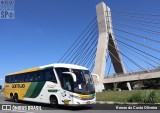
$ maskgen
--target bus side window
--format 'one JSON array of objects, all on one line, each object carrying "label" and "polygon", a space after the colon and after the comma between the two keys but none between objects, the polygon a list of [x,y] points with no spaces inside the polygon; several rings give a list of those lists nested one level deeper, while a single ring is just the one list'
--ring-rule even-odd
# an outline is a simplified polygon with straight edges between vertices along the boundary
[{"label": "bus side window", "polygon": [[45,80],[47,81],[51,81],[51,75],[50,71],[47,70],[45,73]]},{"label": "bus side window", "polygon": [[37,81],[43,81],[43,75],[42,71],[37,71],[39,72],[36,72],[37,77]]},{"label": "bus side window", "polygon": [[7,82],[11,83],[11,76],[7,76],[9,77],[9,81]]},{"label": "bus side window", "polygon": [[37,82],[38,81],[38,77],[35,71],[34,76],[34,81]]},{"label": "bus side window", "polygon": [[19,75],[16,75],[17,79],[17,82],[21,82],[21,74],[17,74]]},{"label": "bus side window", "polygon": [[23,73],[21,76],[21,82],[25,82],[25,75]]},{"label": "bus side window", "polygon": [[30,74],[28,72],[26,76],[28,76],[26,78],[26,82],[30,82]]},{"label": "bus side window", "polygon": [[49,69],[45,70],[45,80],[47,81],[51,81],[55,83],[57,83],[54,72],[53,73],[53,69]]},{"label": "bus side window", "polygon": [[33,82],[37,82],[37,77],[36,72],[34,72],[30,74],[31,76],[31,81]]},{"label": "bus side window", "polygon": [[18,76],[17,75],[13,75],[15,79],[14,82],[18,82]]},{"label": "bus side window", "polygon": [[15,81],[15,78],[13,74],[12,76],[12,83],[16,82]]},{"label": "bus side window", "polygon": [[8,83],[9,83],[9,76],[5,76],[5,82]]}]

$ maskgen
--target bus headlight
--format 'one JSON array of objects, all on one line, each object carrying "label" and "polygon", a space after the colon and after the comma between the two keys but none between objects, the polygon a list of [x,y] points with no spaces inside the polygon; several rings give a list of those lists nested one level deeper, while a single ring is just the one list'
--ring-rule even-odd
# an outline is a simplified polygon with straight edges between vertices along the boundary
[{"label": "bus headlight", "polygon": [[72,97],[78,99],[82,99],[78,96],[74,95],[69,95]]}]

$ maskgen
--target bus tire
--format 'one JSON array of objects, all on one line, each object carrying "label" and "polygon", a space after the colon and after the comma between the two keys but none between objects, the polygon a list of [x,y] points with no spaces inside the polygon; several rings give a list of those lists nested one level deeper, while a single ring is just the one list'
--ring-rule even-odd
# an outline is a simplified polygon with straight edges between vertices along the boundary
[{"label": "bus tire", "polygon": [[14,100],[17,104],[19,100],[18,98],[18,94],[16,92],[14,96]]},{"label": "bus tire", "polygon": [[13,103],[14,102],[14,98],[13,93],[10,93],[10,99]]},{"label": "bus tire", "polygon": [[56,97],[57,96],[51,96],[50,99],[50,105],[53,109],[54,108],[58,107],[58,101]]}]

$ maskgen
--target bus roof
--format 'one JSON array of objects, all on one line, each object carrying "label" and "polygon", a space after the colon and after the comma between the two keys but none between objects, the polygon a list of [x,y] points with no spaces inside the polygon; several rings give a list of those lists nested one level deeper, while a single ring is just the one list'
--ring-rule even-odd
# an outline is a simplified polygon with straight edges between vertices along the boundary
[{"label": "bus roof", "polygon": [[32,72],[40,70],[43,70],[47,68],[54,67],[54,68],[58,67],[67,68],[78,69],[89,70],[87,68],[82,66],[71,64],[66,64],[60,63],[58,64],[51,64],[37,67],[31,68],[16,72],[11,73],[6,75],[6,76],[11,75],[19,74],[23,73]]}]

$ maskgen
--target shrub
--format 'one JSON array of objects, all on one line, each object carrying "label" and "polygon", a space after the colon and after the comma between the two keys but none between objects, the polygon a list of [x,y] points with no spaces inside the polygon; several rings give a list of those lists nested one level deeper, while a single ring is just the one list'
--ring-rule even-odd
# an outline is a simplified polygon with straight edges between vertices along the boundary
[{"label": "shrub", "polygon": [[154,103],[158,102],[158,97],[156,91],[151,91],[150,93],[144,102],[147,103]]},{"label": "shrub", "polygon": [[129,98],[128,102],[142,102],[143,97],[141,92],[138,92],[134,94]]},{"label": "shrub", "polygon": [[145,93],[143,92],[144,93],[140,92],[136,93],[131,96],[128,100],[128,102],[132,102],[145,103],[154,103],[158,102],[158,97],[156,93],[156,91],[146,91]]}]

